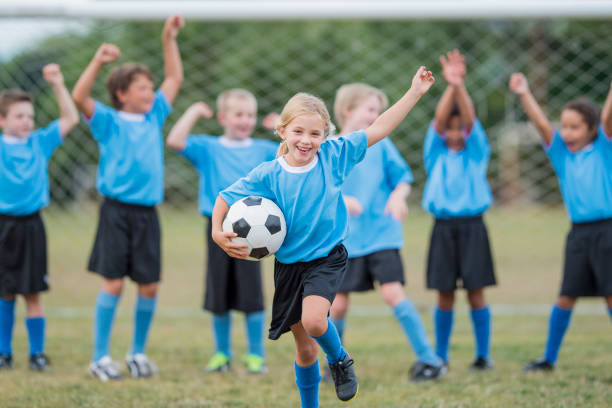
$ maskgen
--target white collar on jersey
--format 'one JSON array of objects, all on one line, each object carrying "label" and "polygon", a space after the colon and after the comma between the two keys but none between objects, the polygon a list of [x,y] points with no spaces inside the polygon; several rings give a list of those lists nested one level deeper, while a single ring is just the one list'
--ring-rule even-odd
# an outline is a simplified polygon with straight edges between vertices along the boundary
[{"label": "white collar on jersey", "polygon": [[2,136],[2,140],[7,144],[25,144],[28,142],[29,136],[27,137],[21,137],[3,134]]},{"label": "white collar on jersey", "polygon": [[588,152],[593,150],[594,148],[593,143],[589,143],[589,144],[584,146],[580,151],[581,152]]},{"label": "white collar on jersey", "polygon": [[118,111],[118,116],[127,121],[132,122],[144,122],[145,120],[145,114],[141,113],[133,113],[122,111]]},{"label": "white collar on jersey", "polygon": [[253,144],[253,140],[249,137],[248,137],[244,139],[230,139],[224,135],[220,137],[219,138],[219,143],[224,146],[230,148],[238,148],[242,147],[242,148],[251,146]]},{"label": "white collar on jersey", "polygon": [[291,173],[304,173],[308,172],[314,168],[318,162],[318,155],[315,155],[312,161],[306,165],[302,166],[293,166],[289,165],[283,155],[277,159],[282,168],[287,171]]}]

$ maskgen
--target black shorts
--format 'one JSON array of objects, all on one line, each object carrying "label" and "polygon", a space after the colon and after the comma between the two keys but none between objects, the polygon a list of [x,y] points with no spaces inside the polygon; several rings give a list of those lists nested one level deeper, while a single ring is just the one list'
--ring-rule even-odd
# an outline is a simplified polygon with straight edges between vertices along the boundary
[{"label": "black shorts", "polygon": [[264,303],[260,262],[239,259],[231,257],[220,248],[212,239],[210,217],[207,229],[208,254],[206,278],[204,308],[216,314],[223,314],[232,309],[247,313],[264,311]]},{"label": "black shorts", "polygon": [[47,249],[46,234],[43,222],[38,212],[24,216],[12,216],[0,214],[0,296],[20,294],[33,294],[48,290],[47,259]]},{"label": "black shorts", "polygon": [[573,224],[566,241],[563,281],[560,295],[571,297],[590,296],[612,296],[612,218],[593,222]]},{"label": "black shorts", "polygon": [[398,249],[388,249],[379,251],[366,255],[349,259],[344,279],[338,292],[344,293],[368,291],[374,289],[374,281],[377,281],[380,285],[392,282],[400,282],[403,286],[404,282],[404,274],[402,262]]},{"label": "black shorts", "polygon": [[315,295],[323,297],[332,303],[339,288],[345,273],[347,264],[347,252],[344,246],[341,244],[332,249],[328,256],[307,262],[299,262],[292,264],[284,264],[275,259],[274,278],[275,290],[272,309],[272,318],[269,333],[269,338],[275,340],[301,320],[302,312],[302,301],[306,296]]},{"label": "black shorts", "polygon": [[487,230],[481,215],[477,217],[446,219],[436,219],[431,236],[426,279],[427,283],[427,288],[445,292],[453,291],[459,287],[469,290],[473,290],[496,284],[493,261]]},{"label": "black shorts", "polygon": [[143,206],[124,203],[106,198],[100,207],[98,227],[87,270],[98,274],[107,279],[120,279],[128,275],[135,283],[143,284],[154,283],[160,281],[161,265],[161,259],[160,226],[156,208],[152,206]]}]

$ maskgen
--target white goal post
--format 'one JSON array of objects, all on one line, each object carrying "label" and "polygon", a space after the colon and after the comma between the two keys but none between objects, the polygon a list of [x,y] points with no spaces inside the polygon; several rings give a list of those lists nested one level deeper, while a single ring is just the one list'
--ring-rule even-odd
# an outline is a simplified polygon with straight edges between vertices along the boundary
[{"label": "white goal post", "polygon": [[612,17],[612,0],[465,0],[461,1],[437,0],[352,0],[264,0],[260,1],[240,0],[160,1],[150,0],[19,0],[0,1],[0,17],[19,18],[75,18],[147,20],[160,20],[171,14],[179,14],[194,20],[276,20],[341,19],[419,20],[426,19],[522,19],[563,18],[608,19]]}]

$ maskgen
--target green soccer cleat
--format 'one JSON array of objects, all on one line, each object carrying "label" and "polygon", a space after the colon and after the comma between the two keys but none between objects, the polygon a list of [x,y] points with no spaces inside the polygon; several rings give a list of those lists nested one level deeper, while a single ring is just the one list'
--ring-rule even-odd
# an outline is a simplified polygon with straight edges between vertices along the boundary
[{"label": "green soccer cleat", "polygon": [[216,352],[212,357],[205,368],[206,372],[212,373],[213,372],[225,372],[229,370],[231,361],[230,357],[225,354],[221,352]]},{"label": "green soccer cleat", "polygon": [[268,372],[267,366],[264,358],[258,355],[254,354],[249,354],[244,357],[244,362],[247,368],[247,372],[250,374],[263,374]]}]

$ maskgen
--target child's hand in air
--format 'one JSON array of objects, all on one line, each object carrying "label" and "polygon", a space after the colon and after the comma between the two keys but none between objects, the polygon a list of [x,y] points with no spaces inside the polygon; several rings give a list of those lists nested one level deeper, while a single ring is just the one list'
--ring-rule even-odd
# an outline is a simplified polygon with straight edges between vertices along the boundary
[{"label": "child's hand in air", "polygon": [[280,118],[280,115],[274,112],[273,112],[271,113],[270,113],[263,119],[262,124],[263,127],[268,130],[275,130],[278,122]]},{"label": "child's hand in air", "polygon": [[208,105],[201,101],[197,102],[196,102],[189,107],[189,110],[194,112],[200,117],[204,118],[209,119],[213,116],[213,112],[212,110]]},{"label": "child's hand in air", "polygon": [[94,60],[103,65],[114,61],[118,59],[121,53],[119,48],[113,44],[103,43],[98,49],[94,56]]},{"label": "child's hand in air", "polygon": [[185,25],[184,19],[178,15],[171,15],[166,21],[163,30],[162,36],[166,38],[174,39],[177,37],[178,33]]},{"label": "child's hand in air", "polygon": [[515,73],[510,76],[509,86],[510,90],[518,95],[522,95],[529,92],[529,85],[527,80],[525,76],[521,73]]},{"label": "child's hand in air", "polygon": [[390,195],[385,208],[385,214],[390,214],[395,220],[399,221],[403,221],[407,217],[408,213],[408,206],[405,199],[403,195],[394,193],[392,192]]},{"label": "child's hand in air", "polygon": [[415,91],[421,96],[425,94],[431,87],[434,83],[435,79],[432,74],[431,71],[427,71],[425,66],[421,66],[415,75],[412,80],[412,84],[411,88]]},{"label": "child's hand in air", "polygon": [[225,232],[220,230],[218,231],[212,230],[212,236],[213,240],[230,256],[241,259],[245,259],[249,253],[244,250],[249,247],[245,244],[234,243],[231,239],[238,236],[233,232]]},{"label": "child's hand in air", "polygon": [[363,212],[363,208],[361,204],[355,197],[349,196],[344,195],[343,198],[348,211],[350,216],[353,217],[358,217]]},{"label": "child's hand in air", "polygon": [[462,85],[465,79],[466,71],[465,59],[456,48],[455,50],[448,52],[445,57],[444,55],[440,56],[440,60],[443,70],[442,74],[447,83],[451,85],[458,86]]},{"label": "child's hand in air", "polygon": [[63,85],[64,83],[64,79],[62,73],[58,64],[52,63],[44,66],[42,71],[44,79],[48,83],[52,86]]}]

